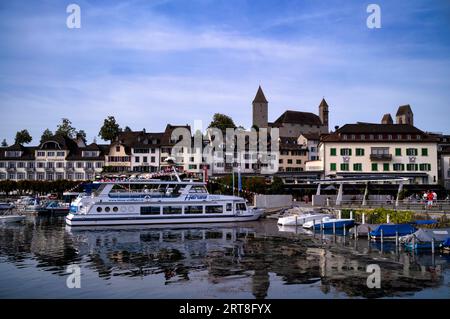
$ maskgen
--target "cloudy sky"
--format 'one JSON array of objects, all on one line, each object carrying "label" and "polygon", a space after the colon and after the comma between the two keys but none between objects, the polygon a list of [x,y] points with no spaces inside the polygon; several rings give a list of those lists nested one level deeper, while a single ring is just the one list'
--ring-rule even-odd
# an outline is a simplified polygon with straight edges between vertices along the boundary
[{"label": "cloudy sky", "polygon": [[[37,143],[44,128],[55,129],[61,118],[68,117],[77,129],[85,129],[91,142],[106,116],[114,115],[123,128],[126,124],[135,130],[160,131],[167,124],[193,124],[194,120],[203,120],[206,126],[215,112],[231,115],[238,126],[251,127],[251,102],[260,84],[269,102],[269,120],[273,121],[286,109],[315,112],[323,96],[329,102],[331,126],[359,121],[378,122],[384,113],[395,113],[399,105],[410,104],[415,114],[415,124],[422,130],[450,133],[449,115],[450,99],[450,1],[405,1],[231,0],[201,0],[87,1],[15,1],[0,1],[0,139],[6,138],[11,145],[16,130],[28,128]],[[66,25],[66,6],[73,2],[81,7],[81,29],[69,29]],[[381,8],[381,29],[367,29],[367,5],[377,3]]]}]

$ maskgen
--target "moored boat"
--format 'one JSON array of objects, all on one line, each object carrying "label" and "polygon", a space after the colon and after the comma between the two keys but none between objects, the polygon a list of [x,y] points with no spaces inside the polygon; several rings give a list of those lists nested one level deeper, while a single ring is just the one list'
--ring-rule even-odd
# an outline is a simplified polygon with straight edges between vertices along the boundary
[{"label": "moored boat", "polygon": [[438,247],[446,241],[450,236],[450,228],[444,228],[440,229],[420,229],[412,234],[407,235],[400,238],[400,241],[404,244],[405,248],[410,249],[431,249],[434,242],[434,248]]},{"label": "moored boat", "polygon": [[136,179],[98,182],[98,189],[90,195],[81,195],[71,203],[69,213],[66,217],[66,224],[70,226],[111,225],[141,225],[145,224],[206,223],[240,222],[257,220],[261,217],[263,210],[247,206],[245,199],[236,196],[216,195],[208,194],[205,182],[182,181],[174,169],[176,180]]},{"label": "moored boat", "polygon": [[372,239],[381,239],[381,236],[382,238],[387,240],[396,238],[396,236],[403,236],[414,233],[416,230],[416,228],[409,224],[382,224],[373,229],[369,234]]},{"label": "moored boat", "polygon": [[25,218],[25,216],[19,215],[0,215],[0,223],[15,223],[23,221]]},{"label": "moored boat", "polygon": [[12,203],[10,203],[0,202],[0,210],[7,210],[12,209],[16,206]]},{"label": "moored boat", "polygon": [[306,213],[304,214],[294,214],[282,217],[279,218],[277,222],[278,225],[287,226],[302,226],[304,223],[315,220],[317,222],[321,221],[324,217],[331,217],[333,216],[328,214],[312,213]]},{"label": "moored boat", "polygon": [[315,220],[306,222],[303,225],[304,228],[313,228],[316,230],[323,228],[321,229],[331,229],[335,228],[336,229],[344,228],[349,228],[353,226],[354,224],[354,219],[339,219],[327,217],[325,217],[318,221]]}]

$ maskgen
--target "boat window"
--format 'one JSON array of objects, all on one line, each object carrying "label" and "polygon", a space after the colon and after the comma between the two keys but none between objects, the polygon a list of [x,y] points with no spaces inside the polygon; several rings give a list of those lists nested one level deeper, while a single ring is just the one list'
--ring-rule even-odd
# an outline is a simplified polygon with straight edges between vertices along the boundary
[{"label": "boat window", "polygon": [[140,214],[143,215],[160,215],[160,207],[158,206],[145,206],[140,208]]},{"label": "boat window", "polygon": [[167,215],[180,214],[182,213],[182,207],[180,206],[164,206],[163,209],[163,214]]},{"label": "boat window", "polygon": [[207,192],[204,186],[192,186],[189,192],[190,193],[207,193]]},{"label": "boat window", "polygon": [[105,212],[110,212],[110,207],[105,207]]},{"label": "boat window", "polygon": [[227,203],[226,205],[226,209],[227,211],[231,211],[232,209],[232,203]]},{"label": "boat window", "polygon": [[116,212],[118,211],[118,207],[113,207],[113,211]]},{"label": "boat window", "polygon": [[247,207],[246,209],[246,204],[244,203],[237,203],[236,206],[236,210],[241,211],[246,211]]},{"label": "boat window", "polygon": [[102,212],[102,207],[97,207],[96,211],[97,209],[97,212]]},{"label": "boat window", "polygon": [[187,214],[202,214],[203,212],[203,206],[186,206],[184,210],[184,213]]},{"label": "boat window", "polygon": [[216,206],[205,206],[205,212],[208,214],[214,214],[223,213],[223,206],[219,206],[215,205]]}]

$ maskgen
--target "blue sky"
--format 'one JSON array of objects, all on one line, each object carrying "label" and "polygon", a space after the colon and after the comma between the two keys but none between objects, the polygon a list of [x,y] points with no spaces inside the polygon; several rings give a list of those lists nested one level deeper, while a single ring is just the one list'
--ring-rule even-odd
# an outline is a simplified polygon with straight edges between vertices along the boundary
[{"label": "blue sky", "polygon": [[[135,130],[162,131],[166,124],[193,124],[194,120],[202,120],[206,126],[215,112],[229,114],[239,126],[251,127],[251,102],[260,84],[269,102],[269,118],[272,122],[286,109],[315,112],[323,96],[330,106],[331,126],[359,121],[378,122],[384,113],[395,113],[399,105],[410,104],[415,114],[415,125],[423,130],[449,133],[450,81],[450,3],[446,1],[385,1],[251,0],[147,0],[140,1],[0,1],[0,139],[6,138],[11,145],[17,129],[28,129],[34,138],[32,144],[37,144],[44,128],[55,129],[61,118],[68,117],[77,129],[84,129],[92,142],[106,116],[114,115],[123,128],[126,124]],[[66,24],[66,6],[76,2],[81,8],[81,29],[67,29]],[[371,2],[381,6],[381,29],[370,29],[366,27],[367,7]]]}]

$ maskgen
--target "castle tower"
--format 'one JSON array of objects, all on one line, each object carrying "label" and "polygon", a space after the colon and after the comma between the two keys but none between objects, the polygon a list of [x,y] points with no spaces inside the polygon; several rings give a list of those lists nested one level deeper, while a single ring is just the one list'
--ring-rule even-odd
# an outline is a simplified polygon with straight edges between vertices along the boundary
[{"label": "castle tower", "polygon": [[381,124],[393,124],[393,120],[391,116],[392,115],[388,113],[384,115],[382,119]]},{"label": "castle tower", "polygon": [[404,105],[399,107],[397,112],[396,115],[396,124],[407,124],[414,125],[414,116],[411,108],[409,104],[408,105]]},{"label": "castle tower", "polygon": [[267,128],[268,126],[268,102],[265,97],[263,92],[261,86],[259,86],[257,93],[252,103],[253,107],[253,126],[257,126],[259,128]]},{"label": "castle tower", "polygon": [[326,127],[326,131],[328,132],[329,118],[329,107],[327,103],[324,98],[323,98],[319,106],[319,116],[323,125]]}]

